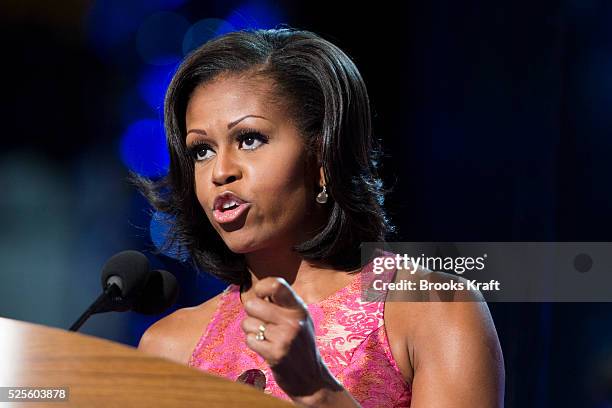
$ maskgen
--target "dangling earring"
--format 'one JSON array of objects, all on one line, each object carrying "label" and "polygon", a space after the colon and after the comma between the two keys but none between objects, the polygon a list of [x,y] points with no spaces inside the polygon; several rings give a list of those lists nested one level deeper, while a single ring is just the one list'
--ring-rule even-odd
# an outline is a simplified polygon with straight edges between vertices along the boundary
[{"label": "dangling earring", "polygon": [[327,202],[328,196],[327,192],[326,191],[326,186],[324,185],[322,190],[316,197],[316,201],[321,204],[325,204]]}]

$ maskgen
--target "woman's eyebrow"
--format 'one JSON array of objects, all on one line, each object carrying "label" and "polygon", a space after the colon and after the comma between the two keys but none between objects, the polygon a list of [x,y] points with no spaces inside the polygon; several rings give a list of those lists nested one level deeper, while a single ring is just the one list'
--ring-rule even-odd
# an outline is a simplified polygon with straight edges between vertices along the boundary
[{"label": "woman's eyebrow", "polygon": [[[227,127],[229,129],[228,130],[232,128],[240,122],[245,119],[249,117],[253,117],[265,119],[268,120],[265,117],[257,115],[246,115],[234,121],[229,123]],[[200,129],[191,129],[187,131],[187,134],[191,133],[195,133],[203,135],[207,135],[207,134],[204,130]]]},{"label": "woman's eyebrow", "polygon": [[228,124],[228,130],[235,126],[237,124],[241,121],[249,117],[253,117],[265,119],[267,120],[265,117],[256,115],[247,115],[245,116],[240,118]]}]

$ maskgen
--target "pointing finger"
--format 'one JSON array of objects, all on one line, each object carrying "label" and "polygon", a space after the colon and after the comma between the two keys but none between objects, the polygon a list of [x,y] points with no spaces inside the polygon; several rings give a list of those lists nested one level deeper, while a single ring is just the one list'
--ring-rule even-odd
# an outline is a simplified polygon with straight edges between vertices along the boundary
[{"label": "pointing finger", "polygon": [[254,287],[255,295],[260,298],[264,298],[269,297],[272,303],[274,303],[280,306],[295,309],[304,309],[306,306],[301,298],[295,293],[286,280],[280,277],[270,277],[260,280]]}]

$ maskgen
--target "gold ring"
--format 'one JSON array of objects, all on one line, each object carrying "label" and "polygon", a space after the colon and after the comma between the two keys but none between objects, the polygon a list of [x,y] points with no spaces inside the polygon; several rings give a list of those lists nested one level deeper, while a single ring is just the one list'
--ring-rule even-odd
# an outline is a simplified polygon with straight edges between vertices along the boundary
[{"label": "gold ring", "polygon": [[256,340],[261,341],[265,340],[265,336],[264,333],[266,329],[266,327],[262,324],[260,324],[258,328],[258,332],[255,337]]}]

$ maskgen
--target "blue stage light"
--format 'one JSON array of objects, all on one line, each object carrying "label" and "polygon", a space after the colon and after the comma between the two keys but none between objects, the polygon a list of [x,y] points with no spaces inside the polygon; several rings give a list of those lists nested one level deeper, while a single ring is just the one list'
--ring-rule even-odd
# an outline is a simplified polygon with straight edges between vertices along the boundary
[{"label": "blue stage light", "polygon": [[142,75],[138,85],[138,91],[143,100],[156,112],[160,114],[163,112],[163,104],[166,91],[179,64],[171,64],[173,65],[155,66],[149,66]]},{"label": "blue stage light", "polygon": [[214,18],[207,18],[197,22],[191,26],[185,35],[183,41],[183,54],[187,54],[209,40],[223,34],[230,32],[235,31],[235,27],[225,20]]},{"label": "blue stage light", "polygon": [[187,19],[178,14],[170,12],[159,12],[148,17],[140,26],[137,33],[136,40],[137,49],[139,54],[145,62],[154,65],[167,65],[176,64],[182,57],[182,45],[184,36],[189,27]]},{"label": "blue stage light", "polygon": [[188,0],[95,0],[84,17],[84,24],[89,45],[97,54],[106,59],[110,58],[119,64],[125,65],[132,52],[132,40],[140,25],[145,18],[158,11],[174,9],[184,4]]},{"label": "blue stage light", "polygon": [[260,1],[249,1],[235,9],[225,20],[227,21],[237,29],[262,28],[273,28],[287,20],[284,14],[277,5],[273,5],[270,1]]},{"label": "blue stage light", "polygon": [[109,49],[122,42],[125,42],[133,32],[135,32],[141,20],[148,13],[143,8],[141,2],[125,2],[121,0],[99,0],[94,2],[85,19],[88,37],[93,45],[105,49]]},{"label": "blue stage light", "polygon": [[87,47],[101,59],[107,63],[111,62],[126,69],[134,63],[137,58],[133,52],[131,40],[138,27],[142,18],[148,14],[139,7],[138,2],[124,2],[120,0],[101,0],[94,2],[84,19],[84,25],[87,38]]},{"label": "blue stage light", "polygon": [[157,112],[153,115],[150,107],[143,98],[139,91],[138,86],[134,85],[129,88],[125,89],[119,100],[117,101],[117,105],[115,111],[120,123],[122,127],[126,127],[135,120],[140,118],[152,116],[157,116],[161,118],[161,112]]},{"label": "blue stage light", "polygon": [[120,146],[120,155],[123,162],[129,169],[143,176],[154,178],[162,176],[167,173],[169,165],[169,159],[164,132],[162,126],[161,120],[151,119],[144,119],[133,123],[127,129],[121,137]]}]

